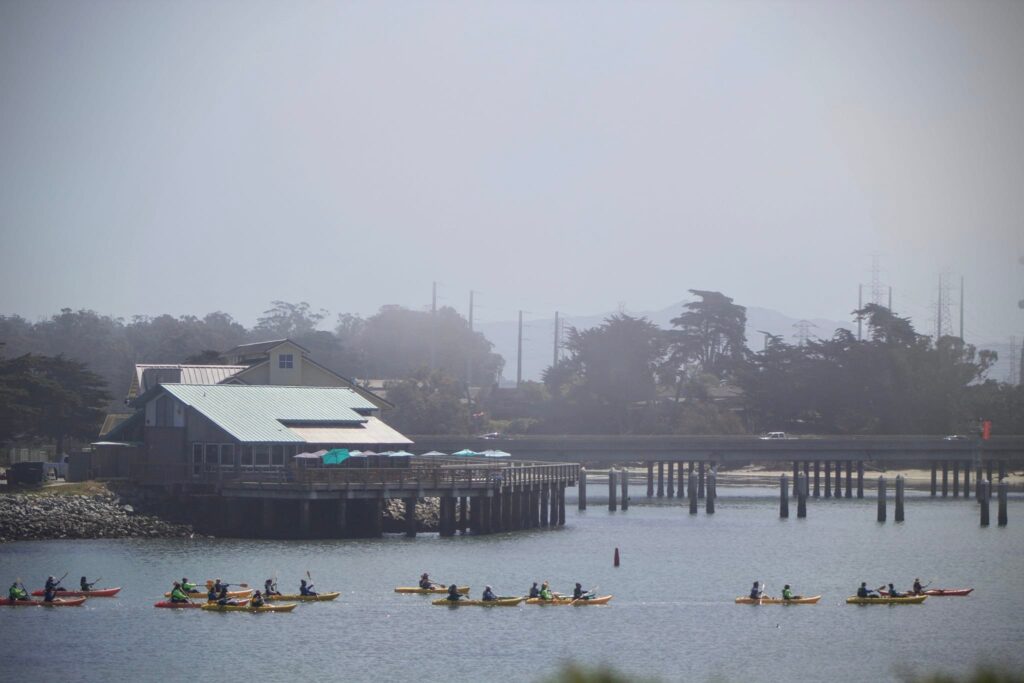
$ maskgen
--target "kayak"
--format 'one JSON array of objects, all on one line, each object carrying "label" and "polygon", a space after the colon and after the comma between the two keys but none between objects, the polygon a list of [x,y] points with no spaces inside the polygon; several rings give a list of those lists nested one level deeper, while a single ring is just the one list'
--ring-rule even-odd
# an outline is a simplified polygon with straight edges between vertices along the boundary
[{"label": "kayak", "polygon": [[[928,596],[967,596],[975,589],[971,588],[964,589],[925,589],[922,594]],[[888,595],[888,591],[879,591],[881,595],[886,596]]]},{"label": "kayak", "polygon": [[315,595],[306,596],[299,594],[287,594],[264,596],[265,601],[332,601],[336,599],[340,596],[340,592],[331,592]]},{"label": "kayak", "polygon": [[8,598],[0,599],[0,605],[19,606],[40,606],[51,607],[78,606],[83,604],[87,598],[83,597],[74,597],[70,598],[56,598],[51,602],[32,600],[19,600],[13,601]]},{"label": "kayak", "polygon": [[254,612],[290,612],[295,609],[298,603],[290,603],[274,605],[265,605],[257,607],[242,605],[221,605],[214,603],[201,604],[201,609],[208,611],[228,612],[229,611]]},{"label": "kayak", "polygon": [[809,597],[799,597],[788,600],[777,598],[764,597],[758,600],[750,598],[749,596],[735,598],[735,604],[764,605],[782,604],[784,605],[791,604],[795,605],[804,604],[817,604],[822,596],[818,595]]},{"label": "kayak", "polygon": [[550,600],[544,600],[540,598],[530,598],[526,600],[526,604],[543,605],[571,605],[575,606],[598,605],[605,605],[612,599],[612,595],[603,596],[587,599],[582,599],[574,600],[568,597],[561,597]]},{"label": "kayak", "polygon": [[[191,602],[177,603],[170,601],[161,601],[154,604],[154,607],[159,608],[182,609],[192,609],[201,608],[206,602]],[[247,599],[239,600],[244,604],[248,603]]]},{"label": "kayak", "polygon": [[500,597],[492,601],[475,600],[465,599],[456,601],[448,600],[444,598],[432,601],[432,605],[441,606],[455,607],[466,606],[497,607],[507,607],[516,606],[526,598],[520,597]]},{"label": "kayak", "polygon": [[888,597],[882,597],[862,598],[854,596],[846,599],[847,604],[869,605],[876,604],[921,604],[927,599],[925,594],[920,596]]},{"label": "kayak", "polygon": [[[57,595],[63,597],[113,597],[122,589],[119,587],[86,591],[58,590]],[[31,593],[32,596],[40,597],[45,595],[45,590],[36,590]]]},{"label": "kayak", "polygon": [[[426,589],[418,587],[396,587],[393,591],[396,593],[415,594],[444,594],[448,592],[448,589],[442,587]],[[456,591],[460,594],[469,594],[470,586],[459,586]]]},{"label": "kayak", "polygon": [[[232,591],[228,591],[226,595],[230,598],[246,598],[250,597],[253,591],[250,589],[243,589],[245,590]],[[208,592],[191,592],[187,594],[190,599],[197,600],[208,600]],[[164,593],[164,597],[169,598],[172,594],[169,592]]]}]

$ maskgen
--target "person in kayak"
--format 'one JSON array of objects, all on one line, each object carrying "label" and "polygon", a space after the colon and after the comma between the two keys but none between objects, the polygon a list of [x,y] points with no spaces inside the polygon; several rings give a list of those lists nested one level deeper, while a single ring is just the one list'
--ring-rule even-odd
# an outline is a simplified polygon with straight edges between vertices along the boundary
[{"label": "person in kayak", "polygon": [[185,591],[182,590],[182,584],[178,582],[174,582],[170,597],[170,601],[173,603],[186,603],[190,601]]},{"label": "person in kayak", "polygon": [[577,582],[575,585],[573,593],[573,600],[584,600],[589,599],[589,591],[583,589],[581,583]]},{"label": "person in kayak", "polygon": [[438,585],[430,580],[428,573],[424,572],[421,576],[418,584],[421,589],[428,590],[437,587]]},{"label": "person in kayak", "polygon": [[223,590],[229,589],[230,585],[222,582],[220,578],[215,579],[213,590],[218,594]]},{"label": "person in kayak", "polygon": [[462,599],[462,595],[458,592],[458,588],[456,584],[451,584],[448,589],[448,593],[446,599],[450,601],[458,601]]},{"label": "person in kayak", "polygon": [[889,597],[899,598],[906,596],[902,593],[898,592],[894,587],[894,583],[888,583],[888,593]]},{"label": "person in kayak", "polygon": [[867,588],[866,582],[862,582],[860,586],[857,591],[857,598],[876,598],[880,597],[877,592]]},{"label": "person in kayak", "polygon": [[307,580],[303,579],[300,582],[300,594],[304,596],[315,596],[319,595],[314,591],[314,586],[311,580],[307,585]]},{"label": "person in kayak", "polygon": [[538,586],[537,582],[533,582],[533,583],[529,591],[529,598],[536,598],[540,597],[540,590]]},{"label": "person in kayak", "polygon": [[272,579],[268,579],[265,581],[263,594],[264,596],[281,595]]},{"label": "person in kayak", "polygon": [[56,596],[56,590],[55,586],[50,585],[44,589],[44,593],[43,602],[53,602]]},{"label": "person in kayak", "polygon": [[95,582],[90,583],[87,581],[87,577],[83,576],[80,580],[80,590],[83,592],[88,592],[92,591],[94,586]]},{"label": "person in kayak", "polygon": [[24,600],[30,599],[28,592],[22,587],[18,581],[14,581],[9,589],[9,598],[11,601]]},{"label": "person in kayak", "polygon": [[216,589],[214,585],[211,585],[208,592],[207,597],[208,602],[212,603],[217,601],[219,597],[219,593]]},{"label": "person in kayak", "polygon": [[919,596],[924,594],[924,588],[921,583],[919,578],[915,578],[913,583],[913,587],[912,591],[915,596]]},{"label": "person in kayak", "polygon": [[255,607],[261,607],[265,605],[263,596],[259,590],[256,590],[250,601],[250,606]]},{"label": "person in kayak", "polygon": [[228,594],[228,588],[227,584],[223,584],[221,590],[216,599],[217,605],[235,605],[239,604],[237,600],[230,598]]},{"label": "person in kayak", "polygon": [[198,588],[196,584],[190,583],[186,576],[180,581],[181,590],[186,593],[199,593]]},{"label": "person in kayak", "polygon": [[550,589],[549,584],[546,580],[542,585],[540,590],[539,597],[542,600],[549,601],[553,600],[553,595]]},{"label": "person in kayak", "polygon": [[787,601],[790,600],[800,599],[803,597],[799,595],[794,595],[789,584],[785,584],[782,593],[782,599]]},{"label": "person in kayak", "polygon": [[758,581],[755,581],[749,593],[749,597],[754,600],[760,600],[763,596],[763,589]]},{"label": "person in kayak", "polygon": [[483,591],[482,600],[488,602],[497,600],[497,597],[494,593],[491,586],[487,585]]},{"label": "person in kayak", "polygon": [[60,580],[52,576],[49,576],[46,581],[44,588],[44,591],[59,591],[66,590],[59,586]]}]

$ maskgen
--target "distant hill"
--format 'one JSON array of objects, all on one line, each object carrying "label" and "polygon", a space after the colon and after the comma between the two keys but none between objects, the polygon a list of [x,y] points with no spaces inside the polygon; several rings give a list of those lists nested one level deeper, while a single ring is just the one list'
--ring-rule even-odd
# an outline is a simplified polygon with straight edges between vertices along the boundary
[{"label": "distant hill", "polygon": [[[523,378],[529,380],[539,380],[544,369],[552,364],[554,349],[554,316],[546,318],[524,318],[523,367]],[[747,344],[753,349],[760,349],[763,342],[761,331],[780,336],[788,342],[795,343],[797,330],[794,326],[801,320],[770,309],[747,307]],[[516,371],[517,320],[480,323],[477,327],[495,346],[495,351],[505,358],[504,380],[514,383]],[[635,316],[644,316],[664,329],[671,329],[670,320],[681,314],[685,301],[654,311],[624,311]],[[856,323],[822,319],[807,319],[811,326],[809,332],[811,336],[822,338],[831,337],[837,328],[856,329]],[[613,312],[590,315],[564,315],[564,330],[571,326],[581,329],[597,326]]]}]

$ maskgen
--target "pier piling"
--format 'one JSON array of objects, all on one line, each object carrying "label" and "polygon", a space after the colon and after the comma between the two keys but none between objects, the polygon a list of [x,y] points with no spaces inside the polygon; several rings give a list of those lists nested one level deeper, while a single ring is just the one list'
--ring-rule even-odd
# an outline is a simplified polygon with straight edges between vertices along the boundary
[{"label": "pier piling", "polygon": [[842,496],[841,478],[842,462],[837,460],[835,463],[835,476],[834,497],[838,499]]},{"label": "pier piling", "polygon": [[857,499],[864,499],[864,465],[863,461],[857,461]]},{"label": "pier piling", "polygon": [[970,480],[971,466],[969,462],[963,462],[964,476],[964,483],[963,494],[964,498],[970,498]]},{"label": "pier piling", "polygon": [[895,496],[895,522],[904,522],[904,489],[905,483],[902,475],[898,475],[896,479]]},{"label": "pier piling", "polygon": [[782,474],[780,477],[780,518],[788,518],[789,514],[789,501],[788,497],[789,493],[788,482],[788,478],[786,474]]},{"label": "pier piling", "polygon": [[795,461],[792,464],[792,491],[791,496],[795,498],[798,496],[799,474],[799,463]]},{"label": "pier piling", "polygon": [[831,462],[826,460],[824,463],[824,494],[826,498],[832,498],[831,479]]},{"label": "pier piling", "polygon": [[814,463],[813,498],[820,498],[820,468],[821,462],[816,460]]},{"label": "pier piling", "polygon": [[677,469],[677,496],[683,499],[686,486],[686,478],[684,464],[683,462],[679,462]]},{"label": "pier piling", "polygon": [[933,462],[931,465],[930,493],[931,497],[936,497],[937,493],[937,464]]},{"label": "pier piling", "polygon": [[689,507],[689,514],[697,514],[698,510],[697,484],[695,472],[691,470],[688,474],[688,485]]},{"label": "pier piling", "polygon": [[981,484],[983,480],[983,468],[979,458],[976,460],[975,475],[975,493],[977,500],[981,500],[982,490]]},{"label": "pier piling", "polygon": [[716,482],[717,476],[713,469],[708,475],[707,485],[706,508],[706,514],[715,514]]},{"label": "pier piling", "polygon": [[415,512],[417,498],[413,497],[404,498],[405,535],[410,538],[415,538],[417,533],[417,528]]},{"label": "pier piling", "polygon": [[[550,489],[548,484],[542,484],[540,494],[540,518],[541,526],[544,527],[549,526],[550,516],[549,518],[550,504]],[[614,510],[614,507],[609,508]]]},{"label": "pier piling", "polygon": [[674,475],[675,461],[668,461],[667,482],[667,497],[672,499],[675,495],[675,477]]},{"label": "pier piling", "polygon": [[621,509],[624,511],[628,510],[629,504],[629,473],[628,468],[623,467],[621,471],[621,480],[620,484],[621,492]]},{"label": "pier piling", "polygon": [[663,460],[658,462],[657,485],[657,497],[659,498],[664,497],[664,464]]},{"label": "pier piling", "polygon": [[960,491],[960,461],[953,461],[953,497],[958,499]]},{"label": "pier piling", "polygon": [[647,462],[647,489],[646,494],[647,498],[652,498],[654,495],[654,472],[653,474],[654,462]]},{"label": "pier piling", "polygon": [[617,493],[616,489],[617,481],[617,471],[613,468],[610,467],[608,471],[608,487],[609,491],[608,496],[608,510],[614,512],[617,508],[617,502],[616,497]]},{"label": "pier piling", "polygon": [[579,469],[578,490],[578,510],[585,511],[587,507],[587,472],[586,468],[581,466]]},{"label": "pier piling", "polygon": [[705,464],[703,460],[698,463],[698,498],[703,499],[705,496]]},{"label": "pier piling", "polygon": [[990,499],[989,490],[991,487],[991,482],[988,480],[984,480],[980,488],[981,497],[980,504],[980,524],[983,528],[989,526],[989,509]]},{"label": "pier piling", "polygon": [[807,510],[807,476],[802,472],[798,473],[797,492],[797,518],[806,518]]},{"label": "pier piling", "polygon": [[944,460],[942,462],[942,483],[941,494],[944,499],[948,496],[948,476],[949,472],[948,461]]},{"label": "pier piling", "polygon": [[1007,512],[1008,490],[1008,483],[1006,479],[1004,479],[998,482],[998,510],[997,514],[998,526],[1007,526]]},{"label": "pier piling", "polygon": [[845,465],[845,474],[846,478],[845,487],[845,498],[852,498],[852,475],[853,465],[852,461],[848,460]]},{"label": "pier piling", "polygon": [[885,522],[887,517],[887,499],[886,482],[885,477],[880,475],[878,478],[878,487],[877,494],[878,498],[877,505],[877,522]]}]

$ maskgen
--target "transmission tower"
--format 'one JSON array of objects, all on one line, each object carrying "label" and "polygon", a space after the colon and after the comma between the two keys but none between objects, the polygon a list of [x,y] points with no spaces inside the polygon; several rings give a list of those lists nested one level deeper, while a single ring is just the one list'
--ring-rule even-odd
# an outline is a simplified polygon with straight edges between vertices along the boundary
[{"label": "transmission tower", "polygon": [[950,281],[951,277],[950,273],[946,272],[939,275],[936,310],[936,341],[943,336],[954,336],[953,322],[950,310],[952,296]]},{"label": "transmission tower", "polygon": [[792,326],[798,331],[792,336],[798,340],[798,346],[805,346],[808,340],[811,336],[810,329],[818,327],[807,320],[800,320]]},{"label": "transmission tower", "polygon": [[871,302],[879,306],[883,305],[883,286],[880,277],[881,272],[879,255],[877,253],[872,255],[871,282]]}]

